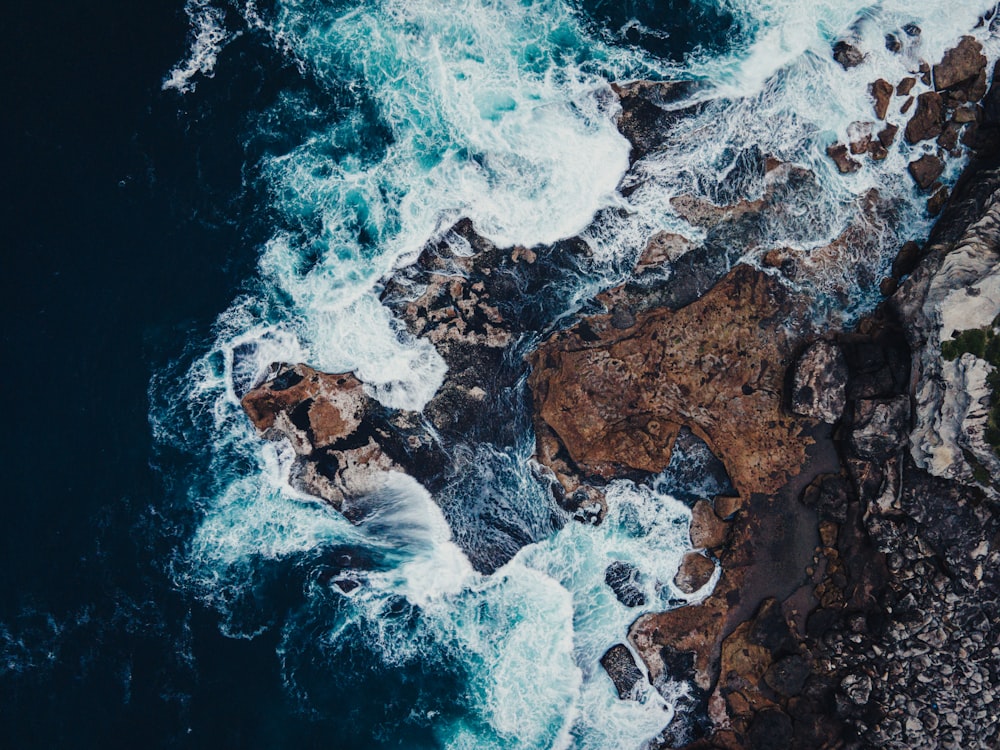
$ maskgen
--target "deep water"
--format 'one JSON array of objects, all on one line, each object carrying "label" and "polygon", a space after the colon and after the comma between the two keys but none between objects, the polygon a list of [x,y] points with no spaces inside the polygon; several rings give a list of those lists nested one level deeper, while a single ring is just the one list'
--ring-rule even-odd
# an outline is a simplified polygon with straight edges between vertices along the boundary
[{"label": "deep water", "polygon": [[[806,260],[857,218],[860,197],[874,187],[896,207],[872,242],[800,282],[817,298],[817,315],[848,321],[872,305],[879,276],[899,242],[927,232],[921,199],[902,170],[917,149],[897,144],[886,161],[851,177],[836,175],[824,148],[870,109],[866,83],[880,75],[897,81],[919,54],[935,59],[974,23],[987,1],[942,14],[939,3],[741,2],[737,0],[615,3],[584,0],[330,0],[101,2],[86,4],[36,2],[7,10],[0,49],[4,110],[2,301],[5,489],[0,521],[0,747],[373,748],[638,748],[668,725],[684,685],[665,680],[632,702],[620,701],[597,660],[639,614],[687,602],[670,581],[688,545],[689,500],[726,488],[724,473],[692,443],[657,480],[612,484],[608,518],[599,528],[577,523],[555,505],[530,468],[533,441],[523,389],[508,395],[504,438],[455,445],[454,479],[435,497],[407,477],[392,474],[369,502],[376,512],[358,526],[290,488],[288,446],[261,443],[240,410],[237,397],[275,360],[302,361],[327,371],[355,371],[384,405],[419,410],[440,386],[446,367],[430,343],[408,337],[379,300],[379,280],[434,240],[461,244],[448,230],[462,216],[498,245],[540,245],[579,235],[591,253],[546,300],[545,326],[570,318],[594,292],[621,280],[651,234],[665,229],[701,242],[706,234],[669,209],[669,197],[688,194],[720,203],[761,196],[765,180],[754,159],[767,152],[813,171],[815,187],[790,196],[782,216],[754,230],[761,247],[792,247]],[[629,168],[628,145],[615,129],[610,80],[696,78],[698,107],[680,121],[669,147]],[[634,565],[642,606],[625,608],[604,582],[611,563]],[[866,65],[847,74],[829,59],[830,43],[848,32],[870,53]],[[884,34],[913,21],[924,27],[921,44],[894,58],[883,46]],[[981,31],[992,62],[1000,45],[987,28]],[[501,551],[481,565],[484,547]]]}]

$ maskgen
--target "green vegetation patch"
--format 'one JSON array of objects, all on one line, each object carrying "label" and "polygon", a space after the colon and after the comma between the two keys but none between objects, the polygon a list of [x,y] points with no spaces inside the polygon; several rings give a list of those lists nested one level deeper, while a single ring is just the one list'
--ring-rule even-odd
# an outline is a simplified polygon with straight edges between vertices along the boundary
[{"label": "green vegetation patch", "polygon": [[953,340],[941,342],[941,355],[950,362],[965,353],[970,353],[992,365],[994,369],[987,377],[987,384],[990,389],[990,409],[985,434],[985,438],[1000,458],[1000,315],[997,315],[989,326],[978,329],[970,329],[955,333]]}]

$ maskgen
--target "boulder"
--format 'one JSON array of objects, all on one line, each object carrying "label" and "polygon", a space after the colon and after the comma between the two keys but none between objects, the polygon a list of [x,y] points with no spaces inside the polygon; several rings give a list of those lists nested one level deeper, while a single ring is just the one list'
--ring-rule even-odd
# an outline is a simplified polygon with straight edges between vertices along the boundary
[{"label": "boulder", "polygon": [[942,132],[945,121],[944,105],[940,94],[930,91],[920,94],[917,98],[917,106],[914,114],[907,124],[904,132],[907,142],[915,144],[921,141],[937,137]]},{"label": "boulder", "polygon": [[910,424],[910,402],[908,397],[901,396],[891,399],[861,399],[854,403],[851,423],[850,444],[856,455],[862,458],[877,460],[884,460],[902,449],[908,436]]},{"label": "boulder", "polygon": [[939,157],[930,154],[926,154],[918,159],[913,161],[908,165],[908,169],[913,179],[921,189],[928,189],[942,175],[944,168],[944,163]]},{"label": "boulder", "polygon": [[785,697],[792,697],[801,693],[807,679],[811,673],[812,666],[808,658],[802,655],[794,654],[775,661],[765,672],[764,679],[768,686],[777,693]]},{"label": "boulder", "polygon": [[643,672],[639,669],[631,652],[625,644],[618,644],[613,646],[601,657],[600,662],[602,666],[611,678],[620,699],[625,700],[638,700],[641,694],[642,684],[644,679]]},{"label": "boulder", "polygon": [[351,435],[358,429],[375,402],[364,391],[363,384],[352,374],[326,374],[303,364],[291,365],[278,363],[271,366],[263,382],[245,394],[240,404],[260,434],[271,439],[287,438],[298,455],[309,455],[318,450],[326,448]]},{"label": "boulder", "polygon": [[857,121],[851,123],[847,129],[847,133],[849,144],[849,148],[852,154],[857,155],[863,154],[867,152],[872,141],[872,122]]},{"label": "boulder", "polygon": [[864,54],[852,44],[845,40],[839,40],[833,47],[833,58],[846,70],[861,64],[864,59]]},{"label": "boulder", "polygon": [[972,36],[964,36],[956,47],[946,51],[941,62],[933,67],[933,78],[936,91],[941,91],[960,87],[977,78],[981,75],[985,76],[985,69],[988,59],[982,52],[982,44]]},{"label": "boulder", "polygon": [[888,124],[881,130],[877,134],[877,138],[879,142],[884,148],[888,148],[894,141],[899,129],[898,125]]},{"label": "boulder", "polygon": [[916,77],[904,77],[896,87],[896,96],[907,96],[910,92],[916,83]]},{"label": "boulder", "polygon": [[730,526],[718,516],[711,504],[704,500],[699,500],[692,509],[690,535],[692,546],[697,549],[708,549],[713,550],[722,547],[726,542]]},{"label": "boulder", "polygon": [[645,606],[646,600],[645,595],[637,583],[639,576],[639,571],[634,565],[621,561],[613,561],[605,570],[605,582],[614,592],[618,600],[627,607]]},{"label": "boulder", "polygon": [[840,418],[846,402],[846,386],[848,375],[847,364],[842,351],[835,343],[825,340],[820,340],[809,346],[798,359],[794,367],[791,403],[792,410],[797,414],[818,419],[831,424],[837,422]]},{"label": "boulder", "polygon": [[686,594],[692,594],[696,592],[709,582],[715,570],[715,564],[705,556],[695,551],[690,551],[684,556],[674,579],[674,583],[680,591]]},{"label": "boulder", "polygon": [[875,113],[878,119],[884,120],[887,114],[889,105],[893,92],[893,87],[888,81],[880,78],[871,84],[871,93],[873,97]]},{"label": "boulder", "polygon": [[855,172],[861,168],[861,164],[850,157],[848,147],[840,143],[835,143],[827,148],[827,153],[837,166],[840,172],[845,174]]}]

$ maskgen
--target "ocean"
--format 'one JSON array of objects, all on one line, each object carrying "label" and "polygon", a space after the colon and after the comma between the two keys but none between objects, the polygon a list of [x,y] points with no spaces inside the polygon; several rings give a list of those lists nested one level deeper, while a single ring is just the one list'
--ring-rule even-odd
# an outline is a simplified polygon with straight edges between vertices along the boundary
[{"label": "ocean", "polygon": [[[445,488],[432,494],[411,477],[393,473],[373,501],[377,510],[359,525],[291,487],[289,446],[259,440],[238,402],[275,361],[302,362],[328,372],[354,372],[383,406],[420,411],[443,382],[447,366],[430,342],[410,336],[380,298],[384,280],[465,218],[497,246],[533,246],[556,268],[558,241],[577,236],[588,248],[587,260],[552,280],[531,332],[518,343],[519,357],[580,312],[597,292],[624,281],[651,235],[666,230],[698,243],[705,233],[672,208],[670,198],[690,195],[722,206],[762,196],[767,177],[752,167],[764,154],[812,172],[811,188],[785,195],[780,212],[719,252],[755,265],[766,248],[789,248],[803,259],[799,284],[815,296],[817,320],[846,326],[878,302],[878,284],[902,241],[927,237],[931,220],[905,166],[922,148],[896,140],[885,160],[842,176],[825,152],[856,120],[871,119],[870,81],[902,79],[922,59],[935,61],[965,33],[975,33],[994,62],[1000,39],[977,20],[993,3],[764,1],[592,2],[561,0],[157,1],[152,3],[38,4],[10,11],[3,51],[6,161],[3,212],[4,391],[12,421],[2,433],[7,482],[2,522],[4,575],[0,576],[0,743],[5,747],[639,748],[657,737],[684,705],[685,683],[667,681],[622,702],[598,660],[640,614],[695,602],[712,588],[684,596],[670,581],[688,547],[689,499],[718,490],[687,455],[650,482],[616,481],[609,486],[609,515],[599,527],[577,523],[556,505],[532,471],[533,433],[522,379],[499,418],[512,428],[452,445],[454,468]],[[610,83],[637,79],[692,81],[667,146],[632,164]],[[857,221],[871,189],[892,206],[864,244],[847,247],[833,264],[811,256]],[[635,566],[644,604],[626,608],[605,583],[605,569],[616,562]],[[831,58],[832,43],[848,35],[867,53],[863,64],[846,71]],[[951,159],[943,180],[954,181],[964,162]],[[886,34],[901,40],[902,52],[887,49]]]}]

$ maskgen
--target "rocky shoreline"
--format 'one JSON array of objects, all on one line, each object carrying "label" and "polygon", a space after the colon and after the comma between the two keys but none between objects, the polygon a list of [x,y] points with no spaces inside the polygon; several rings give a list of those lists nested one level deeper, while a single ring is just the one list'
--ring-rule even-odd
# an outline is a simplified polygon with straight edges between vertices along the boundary
[{"label": "rocky shoreline", "polygon": [[[386,283],[383,298],[413,335],[430,339],[450,367],[445,383],[422,413],[385,410],[352,374],[322,374],[303,364],[277,364],[243,399],[243,407],[263,438],[289,440],[297,456],[292,483],[351,516],[351,498],[370,492],[381,471],[407,470],[433,491],[450,480],[452,447],[475,436],[513,445],[528,413],[536,438],[537,475],[561,507],[582,522],[599,523],[606,509],[602,488],[613,478],[643,479],[666,469],[679,440],[701,442],[720,460],[733,492],[693,502],[692,545],[674,584],[695,593],[721,568],[713,593],[699,603],[641,617],[602,661],[622,699],[634,698],[636,681],[647,679],[631,654],[639,654],[656,688],[687,681],[691,687],[658,748],[991,748],[1000,744],[1000,463],[997,452],[993,350],[1000,304],[1000,90],[987,86],[984,56],[967,37],[919,82],[873,83],[875,114],[884,122],[892,99],[924,86],[903,135],[913,144],[933,137],[943,153],[910,170],[940,217],[925,247],[905,244],[882,287],[885,302],[850,331],[817,330],[808,296],[785,282],[800,273],[790,252],[768,251],[758,268],[737,263],[738,254],[705,251],[740,237],[795,191],[810,189],[816,178],[809,171],[759,155],[768,188],[761,199],[723,208],[675,197],[676,211],[706,231],[704,248],[692,248],[676,234],[653,237],[631,281],[601,294],[570,327],[562,331],[567,292],[559,279],[588,262],[586,244],[570,239],[553,248],[496,248],[464,221]],[[642,82],[614,87],[623,104],[619,127],[633,145],[633,161],[662,145],[689,85]],[[879,159],[901,126],[860,124],[851,143],[830,146],[841,172],[862,168],[855,155]],[[958,141],[979,151],[951,195],[935,182]],[[853,227],[818,255],[835,262],[843,245],[865,241]],[[630,571],[608,569],[607,582],[625,603]],[[670,262],[670,284],[643,280],[643,272]],[[472,561],[487,572],[502,562],[502,549]],[[846,41],[834,51],[845,66],[856,58]],[[864,210],[881,211],[874,195]]]}]

